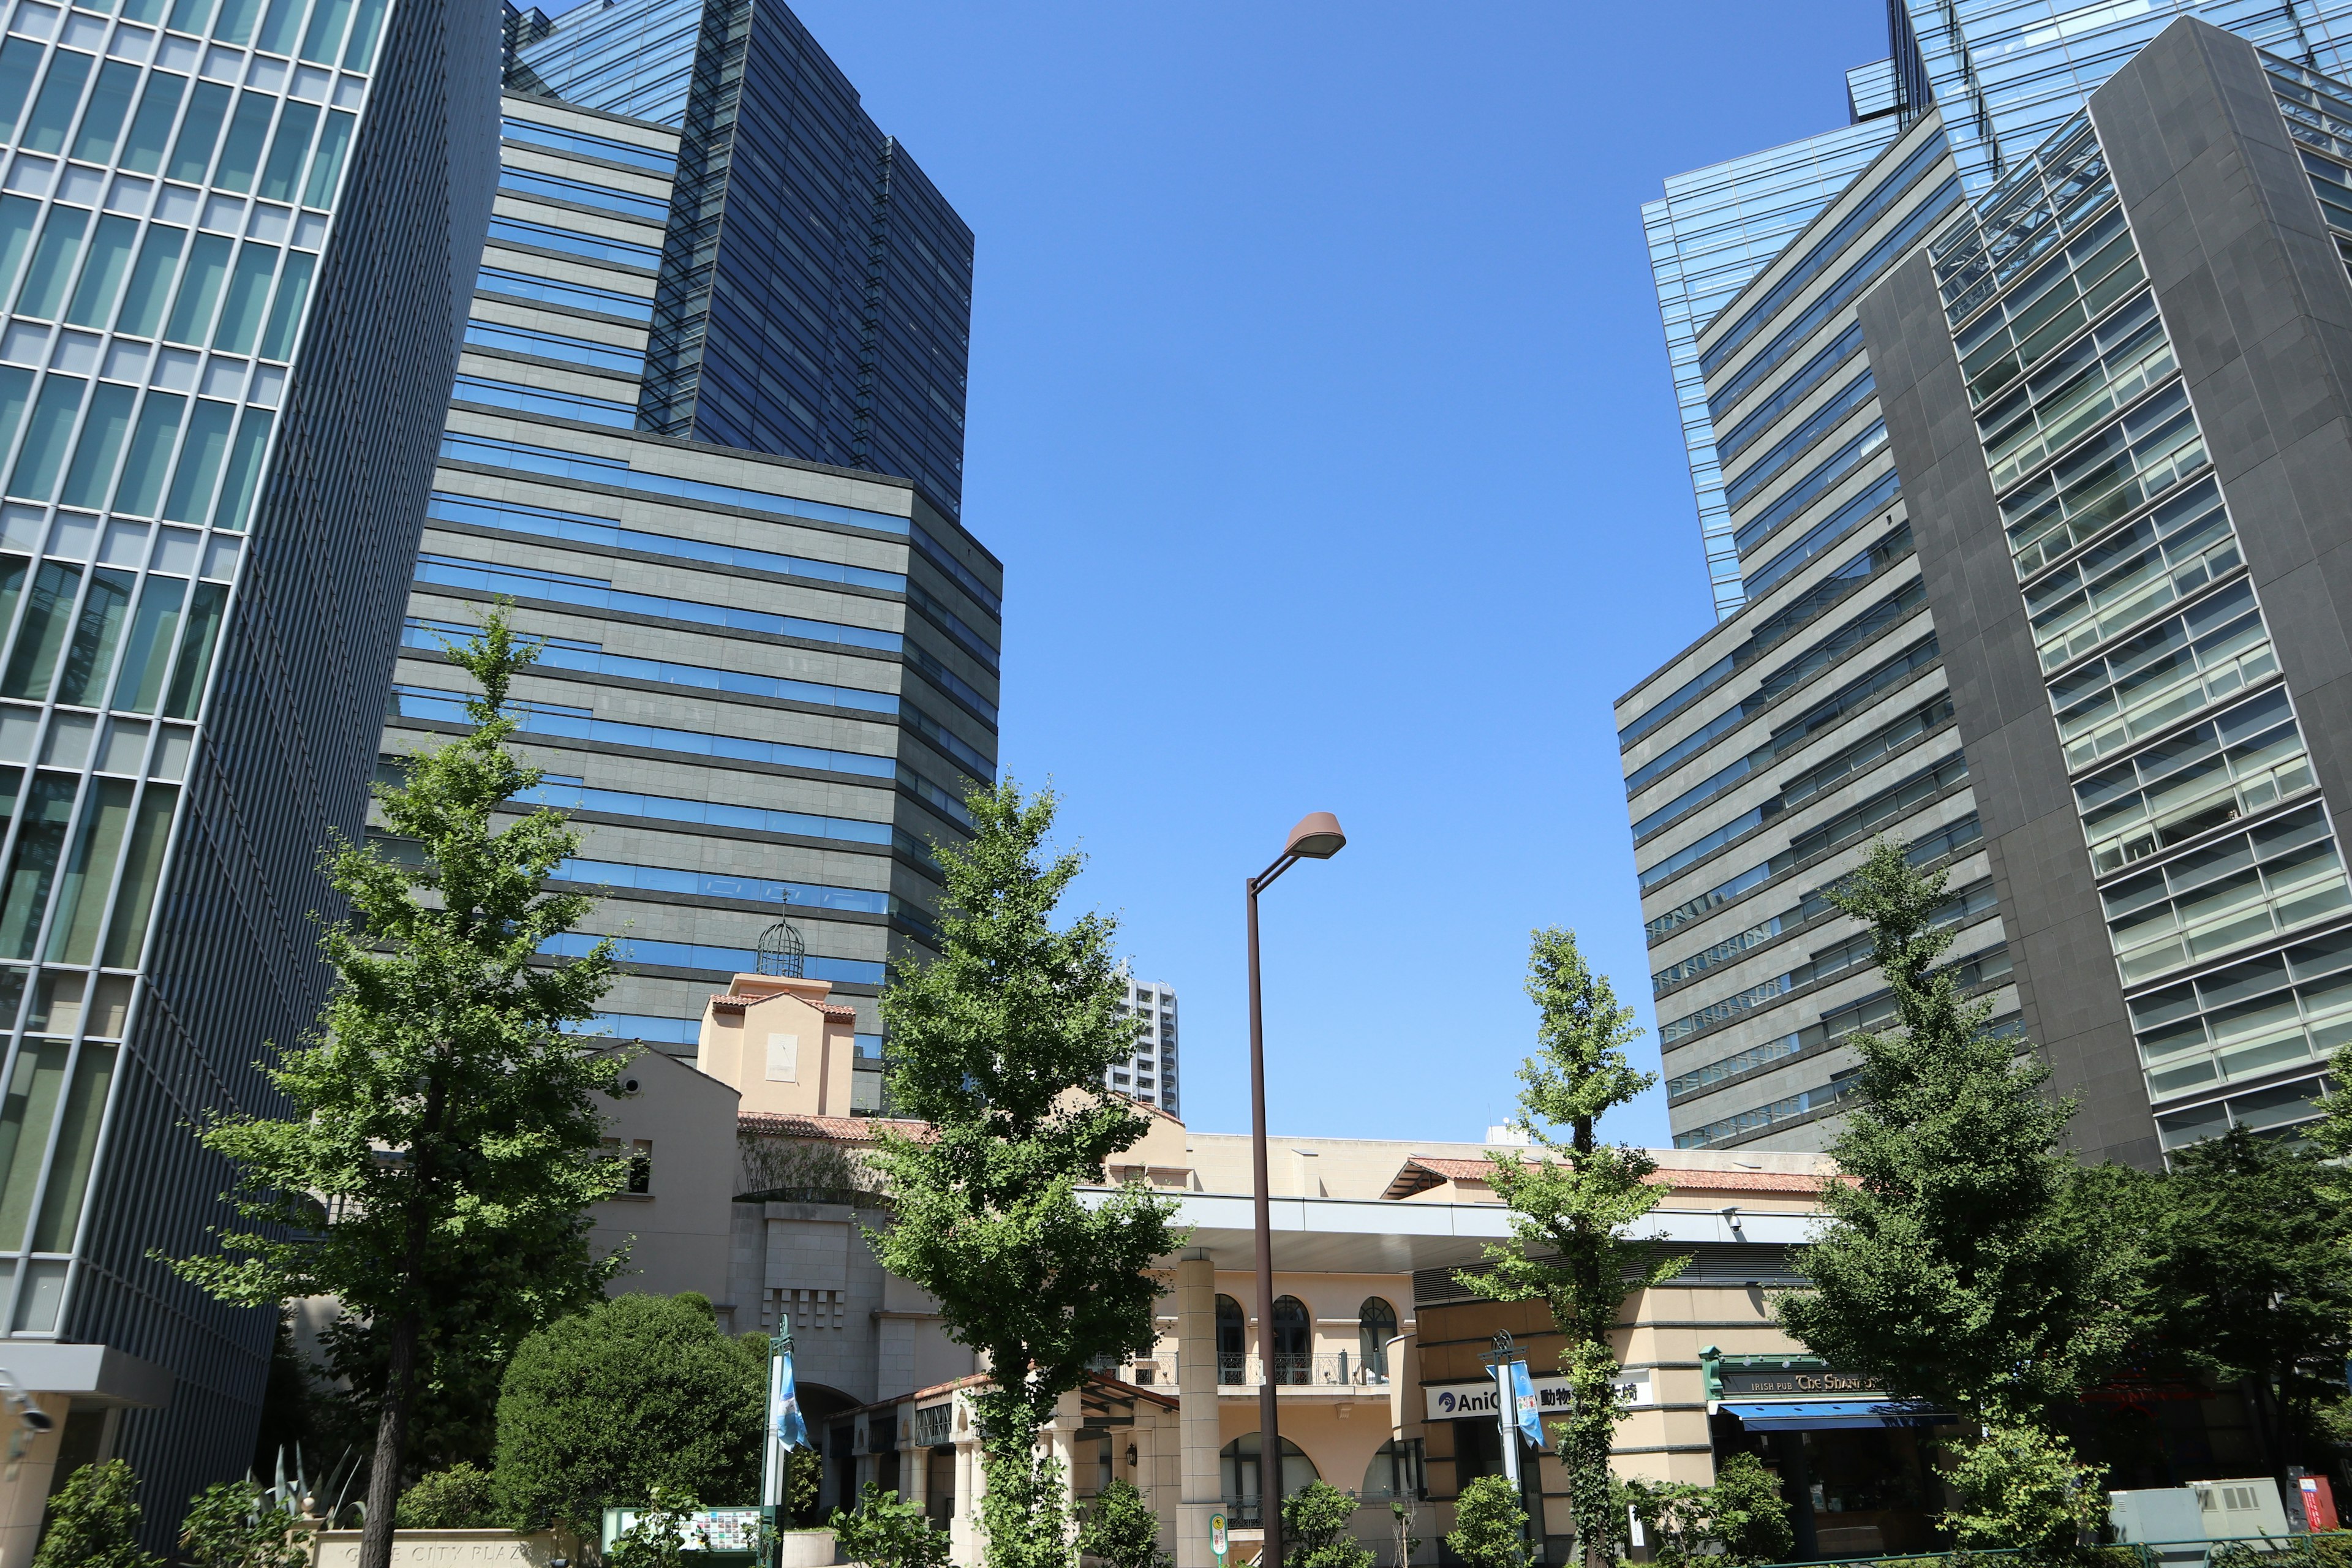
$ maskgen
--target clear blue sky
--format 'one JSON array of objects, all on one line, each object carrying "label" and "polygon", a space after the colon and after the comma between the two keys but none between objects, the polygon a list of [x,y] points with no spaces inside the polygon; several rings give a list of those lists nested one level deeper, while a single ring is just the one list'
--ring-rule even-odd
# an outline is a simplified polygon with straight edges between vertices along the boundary
[{"label": "clear blue sky", "polygon": [[[1023,783],[1063,792],[1065,833],[1091,857],[1076,900],[1117,913],[1140,973],[1180,991],[1185,1119],[1212,1131],[1248,1127],[1242,887],[1307,809],[1336,810],[1352,840],[1339,858],[1292,871],[1264,901],[1270,1104],[1277,1133],[1471,1140],[1509,1112],[1534,1020],[1521,989],[1530,927],[1566,924],[1653,1026],[1611,702],[1710,623],[1697,536],[1637,209],[1667,175],[1844,123],[1843,69],[1885,54],[1879,0],[1462,4],[793,0],[799,14],[978,233],[965,521],[1007,564],[1003,765]],[[1667,1142],[1660,1091],[1607,1129],[1620,1139]]]}]

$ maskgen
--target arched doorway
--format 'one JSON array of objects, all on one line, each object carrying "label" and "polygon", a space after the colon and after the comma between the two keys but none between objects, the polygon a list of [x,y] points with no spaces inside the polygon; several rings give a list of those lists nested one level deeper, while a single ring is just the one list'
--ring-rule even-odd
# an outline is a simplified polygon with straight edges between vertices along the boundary
[{"label": "arched doorway", "polygon": [[1304,1384],[1311,1382],[1312,1319],[1305,1304],[1295,1297],[1284,1296],[1275,1300],[1273,1311],[1271,1380],[1278,1384]]},{"label": "arched doorway", "polygon": [[[1253,1527],[1263,1522],[1259,1512],[1262,1450],[1261,1434],[1252,1431],[1225,1445],[1220,1454],[1222,1496],[1232,1524]],[[1282,1491],[1286,1499],[1320,1478],[1315,1464],[1287,1437],[1280,1439]]]},{"label": "arched doorway", "polygon": [[1397,1335],[1398,1319],[1394,1307],[1384,1299],[1376,1296],[1364,1299],[1359,1312],[1360,1373],[1355,1381],[1383,1385],[1389,1381],[1388,1344]]},{"label": "arched doorway", "polygon": [[1220,1385],[1237,1386],[1244,1383],[1246,1349],[1246,1318],[1238,1301],[1227,1295],[1219,1294],[1215,1301],[1215,1345],[1218,1369],[1217,1381]]}]

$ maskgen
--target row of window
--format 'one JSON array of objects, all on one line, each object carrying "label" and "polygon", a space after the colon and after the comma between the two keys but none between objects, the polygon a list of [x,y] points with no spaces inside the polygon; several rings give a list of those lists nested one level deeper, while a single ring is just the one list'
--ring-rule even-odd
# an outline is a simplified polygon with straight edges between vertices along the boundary
[{"label": "row of window", "polygon": [[635,404],[565,392],[536,388],[471,374],[460,374],[453,380],[453,401],[497,407],[527,414],[574,420],[616,429],[634,429],[636,416]]},{"label": "row of window", "polygon": [[[573,931],[542,942],[538,951],[550,956],[574,958],[584,956],[602,941],[612,940],[619,962],[707,971],[722,975],[757,972],[757,951],[709,944],[676,942],[623,936],[608,938]],[[836,983],[877,985],[885,981],[886,964],[882,962],[845,959],[809,954],[803,960],[805,976]]]},{"label": "row of window", "polygon": [[1828,397],[1802,421],[1740,473],[1727,479],[1725,493],[1727,503],[1737,508],[1858,408],[1874,397],[1874,378],[1866,365],[1858,375]]},{"label": "row of window", "polygon": [[[1716,443],[1719,462],[1727,464],[1763,436],[1781,416],[1810,395],[1863,348],[1863,331],[1858,322],[1842,333],[1780,384],[1770,394]],[[1861,380],[1870,380],[1866,368]]]},{"label": "row of window", "polygon": [[1991,398],[2147,279],[2119,206],[2097,219],[2084,235],[1958,337],[1956,343],[1969,395],[1978,404]]},{"label": "row of window", "polygon": [[[2111,194],[2104,156],[2084,113],[2078,113],[2072,128],[2055,133],[1980,203],[1973,221],[1956,226],[1930,247],[1950,323],[1956,330],[2058,241],[2077,233],[2085,216],[2096,211]],[[2028,296],[2041,286],[2038,279],[2018,292]]]},{"label": "row of window", "polygon": [[645,373],[644,352],[552,331],[469,318],[464,329],[463,341],[470,346],[509,352],[640,376]]},{"label": "row of window", "polygon": [[671,892],[775,904],[788,903],[796,909],[838,910],[887,914],[893,902],[888,892],[785,880],[699,872],[670,868],[572,858],[561,862],[550,875],[559,879],[616,889]]},{"label": "row of window", "polygon": [[[608,653],[596,644],[571,638],[541,637],[537,666],[789,700],[803,701],[893,714],[900,710],[899,700],[893,694],[699,665]],[[475,629],[466,626],[410,616],[404,624],[402,646],[427,652],[440,652],[448,644],[461,644]]]},{"label": "row of window", "polygon": [[32,372],[0,365],[0,452],[24,430],[5,489],[12,498],[182,522],[204,523],[229,531],[243,531],[256,493],[275,416],[269,411],[211,400],[152,390],[142,399],[136,388],[51,372],[34,397]]},{"label": "row of window", "polygon": [[[730,735],[594,719],[590,710],[535,701],[510,704],[523,731],[635,746],[685,754],[712,756],[881,778],[894,777],[898,766],[893,758]],[[466,723],[463,694],[440,689],[403,685],[393,689],[393,716]]]},{"label": "row of window", "polygon": [[584,514],[509,501],[495,501],[436,490],[428,500],[427,518],[492,529],[504,532],[635,551],[667,558],[904,593],[908,585],[903,574],[636,529]]},{"label": "row of window", "polygon": [[580,179],[519,168],[501,163],[498,184],[500,191],[575,204],[651,223],[667,223],[670,213],[667,196],[651,196]]},{"label": "row of window", "polygon": [[649,323],[654,310],[652,299],[612,289],[521,273],[502,266],[484,265],[477,275],[476,288],[478,292],[622,317],[641,323]]},{"label": "row of window", "polygon": [[746,508],[797,518],[844,524],[906,535],[911,527],[908,518],[740,486],[692,479],[635,469],[625,459],[593,457],[505,439],[449,432],[443,435],[441,456],[446,458],[610,485],[653,494]]},{"label": "row of window", "polygon": [[[1621,749],[1631,746],[1750,664],[1812,624],[1911,552],[1911,536],[1906,524],[1895,530],[1791,600],[1780,610],[1759,623],[1738,647],[1620,730]],[[1633,795],[1672,764],[1662,756],[1628,777],[1628,795]],[[1669,750],[1677,760],[1696,747],[1686,739]]]},{"label": "row of window", "polygon": [[2315,805],[2217,841],[2150,870],[2102,888],[2101,897],[2117,961],[2126,986],[2352,909],[2352,893],[2322,807]]},{"label": "row of window", "polygon": [[1978,428],[1996,490],[2004,490],[2024,474],[2162,380],[2178,363],[2157,313],[2152,292],[2142,292],[2088,333],[2074,341],[1978,415]]},{"label": "row of window", "polygon": [[1900,496],[1900,479],[1891,466],[1885,474],[1805,532],[1745,580],[1748,598],[1756,598],[1836,543],[1866,521],[1875,517]]},{"label": "row of window", "polygon": [[2214,477],[2210,473],[2147,514],[2027,587],[2025,598],[2042,668],[2049,671],[2067,663],[2158,609],[2186,597],[2235,568],[2242,560]]},{"label": "row of window", "polygon": [[2170,489],[2206,461],[2205,447],[2183,384],[2177,381],[2107,428],[2080,444],[2062,460],[2001,500],[2000,510],[2021,578],[2026,577]]},{"label": "row of window", "polygon": [[2277,688],[2079,782],[2074,790],[2095,873],[2103,875],[2162,851],[2230,820],[2256,814],[2315,784],[2305,745],[2283,688]]},{"label": "row of window", "polygon": [[514,595],[596,609],[628,612],[709,626],[885,651],[902,651],[906,640],[897,632],[687,599],[616,589],[607,581],[581,575],[425,553],[417,557],[416,582],[497,595]]},{"label": "row of window", "polygon": [[2050,696],[2069,766],[2077,769],[2273,674],[2278,666],[2249,582],[2242,578],[2064,674],[2050,685]]},{"label": "row of window", "polygon": [[578,153],[668,176],[674,176],[677,160],[671,153],[634,142],[508,115],[501,120],[502,140],[566,153]]},{"label": "row of window", "polygon": [[124,20],[198,36],[208,35],[217,41],[330,66],[339,61],[344,69],[364,72],[372,68],[374,49],[387,6],[386,0],[319,0],[314,9],[309,0],[270,0],[265,16],[263,0],[124,0],[118,14]]}]

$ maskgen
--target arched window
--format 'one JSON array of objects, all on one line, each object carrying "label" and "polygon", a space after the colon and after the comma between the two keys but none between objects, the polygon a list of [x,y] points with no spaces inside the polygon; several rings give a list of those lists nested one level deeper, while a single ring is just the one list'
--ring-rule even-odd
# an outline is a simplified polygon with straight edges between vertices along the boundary
[{"label": "arched window", "polygon": [[[1220,1454],[1223,1498],[1233,1523],[1239,1525],[1261,1524],[1259,1511],[1262,1446],[1260,1433],[1251,1432],[1225,1445]],[[1296,1494],[1320,1477],[1315,1464],[1287,1437],[1281,1439],[1281,1483],[1285,1497]]]},{"label": "arched window", "polygon": [[1242,1306],[1230,1296],[1219,1294],[1215,1301],[1215,1345],[1218,1365],[1217,1382],[1222,1385],[1235,1386],[1243,1384],[1246,1345],[1246,1321]]},{"label": "arched window", "polygon": [[1418,1500],[1424,1493],[1420,1447],[1416,1440],[1391,1440],[1384,1444],[1370,1460],[1359,1496],[1362,1504]]},{"label": "arched window", "polygon": [[1276,1300],[1273,1309],[1273,1382],[1281,1384],[1305,1384],[1311,1381],[1312,1324],[1307,1306],[1295,1297],[1284,1296]]},{"label": "arched window", "polygon": [[1385,1300],[1376,1296],[1364,1299],[1359,1312],[1361,1382],[1384,1385],[1389,1379],[1388,1343],[1397,1335],[1398,1321],[1394,1307]]}]

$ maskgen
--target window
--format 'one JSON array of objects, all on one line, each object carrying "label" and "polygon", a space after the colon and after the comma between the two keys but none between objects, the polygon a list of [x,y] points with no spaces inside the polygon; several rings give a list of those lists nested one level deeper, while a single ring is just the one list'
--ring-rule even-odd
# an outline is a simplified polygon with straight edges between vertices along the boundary
[{"label": "window", "polygon": [[1425,1481],[1420,1441],[1392,1439],[1381,1447],[1368,1465],[1358,1500],[1369,1504],[1394,1501],[1412,1501],[1425,1497]]},{"label": "window", "polygon": [[603,1141],[608,1157],[625,1162],[628,1174],[624,1194],[633,1196],[650,1196],[651,1141],[640,1139],[626,1141],[608,1137]]},{"label": "window", "polygon": [[[1262,1446],[1260,1434],[1253,1431],[1225,1445],[1220,1454],[1223,1500],[1234,1524],[1256,1525],[1259,1521]],[[1297,1494],[1321,1477],[1312,1461],[1288,1438],[1280,1438],[1280,1470],[1282,1489],[1286,1498]]]},{"label": "window", "polygon": [[1303,1384],[1311,1381],[1312,1321],[1307,1306],[1295,1297],[1286,1296],[1277,1299],[1273,1306],[1272,1369],[1274,1383]]},{"label": "window", "polygon": [[1215,1302],[1215,1339],[1218,1362],[1218,1384],[1229,1386],[1243,1384],[1246,1340],[1246,1319],[1241,1305],[1230,1296],[1219,1294]]},{"label": "window", "polygon": [[1369,1297],[1360,1305],[1359,1316],[1360,1364],[1365,1382],[1386,1384],[1389,1374],[1388,1342],[1398,1335],[1398,1317],[1391,1302],[1379,1297]]}]

